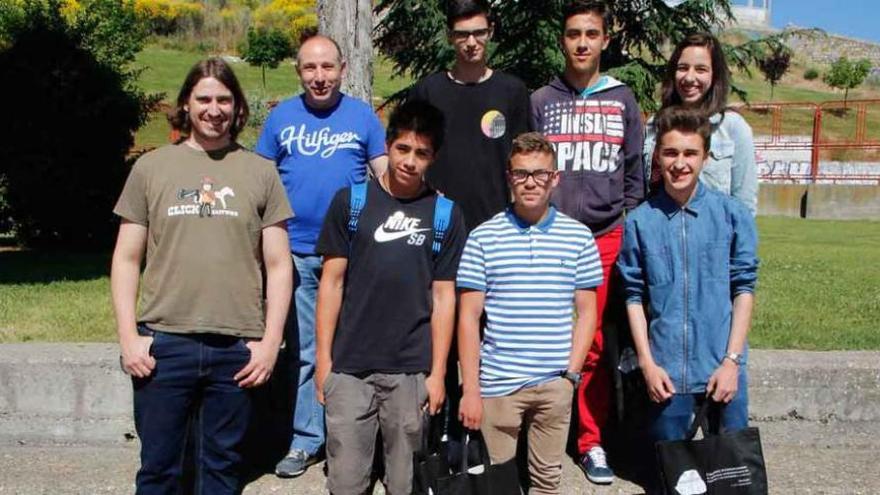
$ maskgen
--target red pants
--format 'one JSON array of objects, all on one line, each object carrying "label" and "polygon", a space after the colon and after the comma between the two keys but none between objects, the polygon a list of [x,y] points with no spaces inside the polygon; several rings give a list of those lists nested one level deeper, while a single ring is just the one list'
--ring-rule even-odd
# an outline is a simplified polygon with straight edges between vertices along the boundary
[{"label": "red pants", "polygon": [[621,246],[623,230],[622,225],[595,238],[601,261],[603,273],[603,283],[597,289],[597,320],[595,336],[582,369],[582,380],[576,395],[578,418],[578,451],[583,454],[593,447],[601,444],[601,429],[606,425],[611,405],[611,377],[610,370],[602,361],[604,345],[603,324],[603,316],[607,300],[611,272]]}]

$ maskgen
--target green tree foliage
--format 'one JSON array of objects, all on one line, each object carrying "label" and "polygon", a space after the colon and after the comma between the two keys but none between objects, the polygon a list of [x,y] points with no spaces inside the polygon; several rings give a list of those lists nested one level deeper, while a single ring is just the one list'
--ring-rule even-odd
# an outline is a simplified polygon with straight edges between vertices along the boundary
[{"label": "green tree foliage", "polygon": [[73,19],[64,17],[60,0],[22,0],[19,11],[0,17],[4,38],[0,48],[0,94],[8,95],[4,103],[6,118],[0,121],[0,133],[5,143],[0,149],[0,182],[6,189],[6,214],[11,218],[14,231],[22,243],[65,246],[108,245],[115,229],[112,207],[128,171],[126,156],[133,142],[133,133],[146,119],[146,110],[157,97],[148,97],[133,89],[137,73],[127,68],[143,41],[130,4],[117,0],[88,0]]},{"label": "green tree foliage", "polygon": [[276,29],[267,29],[263,30],[249,29],[247,36],[247,45],[243,51],[243,57],[250,65],[261,68],[263,89],[265,90],[266,86],[266,68],[277,68],[281,61],[285,58],[290,55],[290,51],[291,41],[284,32]]},{"label": "green tree foliage", "polygon": [[848,91],[861,85],[871,71],[871,61],[864,59],[857,61],[852,61],[845,57],[840,57],[834,62],[829,70],[823,77],[823,81],[830,86],[837,89],[843,89],[845,93],[844,101],[845,105],[848,97]]},{"label": "green tree foliage", "polygon": [[805,80],[811,81],[819,78],[819,73],[817,69],[813,68],[809,68],[804,71],[804,72],[803,76]]},{"label": "green tree foliage", "polygon": [[787,72],[791,64],[792,52],[789,48],[783,45],[778,45],[767,52],[758,62],[758,67],[771,87],[770,100],[773,100],[775,86]]},{"label": "green tree foliage", "polygon": [[[731,19],[730,0],[690,0],[674,7],[661,0],[619,0],[609,3],[613,19],[609,48],[603,53],[602,68],[631,86],[644,109],[656,110],[655,89],[663,74],[669,43],[674,43],[694,31],[710,31],[716,26]],[[566,0],[495,0],[491,2],[495,18],[495,34],[490,47],[490,66],[518,75],[531,90],[542,86],[563,69],[564,59],[558,47],[561,13]],[[455,57],[446,40],[444,0],[380,0],[375,10],[384,14],[377,28],[377,46],[393,60],[398,73],[408,72],[417,79],[448,67]],[[747,42],[738,46],[726,46],[725,51],[733,65],[745,70],[758,59],[763,50],[781,43],[783,34]]]}]

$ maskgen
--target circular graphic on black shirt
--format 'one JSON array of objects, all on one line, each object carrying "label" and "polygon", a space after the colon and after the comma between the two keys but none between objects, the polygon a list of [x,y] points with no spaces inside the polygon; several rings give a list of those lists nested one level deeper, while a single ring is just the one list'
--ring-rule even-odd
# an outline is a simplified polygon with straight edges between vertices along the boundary
[{"label": "circular graphic on black shirt", "polygon": [[495,139],[502,137],[505,133],[506,129],[506,118],[500,111],[494,110],[490,110],[484,114],[481,120],[481,128],[484,135],[490,138]]}]

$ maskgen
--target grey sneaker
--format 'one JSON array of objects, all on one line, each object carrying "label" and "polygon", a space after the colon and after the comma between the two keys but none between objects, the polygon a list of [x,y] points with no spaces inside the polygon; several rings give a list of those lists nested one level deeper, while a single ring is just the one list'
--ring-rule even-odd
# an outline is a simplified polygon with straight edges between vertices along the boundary
[{"label": "grey sneaker", "polygon": [[588,480],[596,484],[611,484],[614,478],[614,474],[607,463],[605,450],[600,446],[595,446],[590,449],[581,459],[578,465],[585,474]]},{"label": "grey sneaker", "polygon": [[284,478],[291,478],[299,476],[305,473],[308,467],[319,462],[318,456],[310,456],[305,451],[297,449],[293,449],[276,465],[275,472],[276,476]]}]

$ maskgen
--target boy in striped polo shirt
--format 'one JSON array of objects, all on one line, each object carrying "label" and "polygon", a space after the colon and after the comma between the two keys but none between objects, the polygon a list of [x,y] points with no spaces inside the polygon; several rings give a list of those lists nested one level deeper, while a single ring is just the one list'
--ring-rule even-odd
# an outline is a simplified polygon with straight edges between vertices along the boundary
[{"label": "boy in striped polo shirt", "polygon": [[[596,290],[603,280],[600,259],[589,227],[557,211],[550,203],[551,194],[559,182],[553,146],[539,133],[525,133],[514,139],[507,174],[514,200],[512,205],[475,229],[468,238],[458,271],[457,286],[461,290],[458,341],[464,391],[459,414],[465,428],[481,430],[493,463],[501,463],[515,456],[518,435],[525,418],[528,422],[530,494],[559,494],[562,469],[561,464],[568,431],[574,387],[578,385],[582,363],[594,337],[596,318]],[[487,315],[484,339],[480,344],[480,318],[484,309]],[[577,311],[578,319],[573,323],[572,300]]]}]

